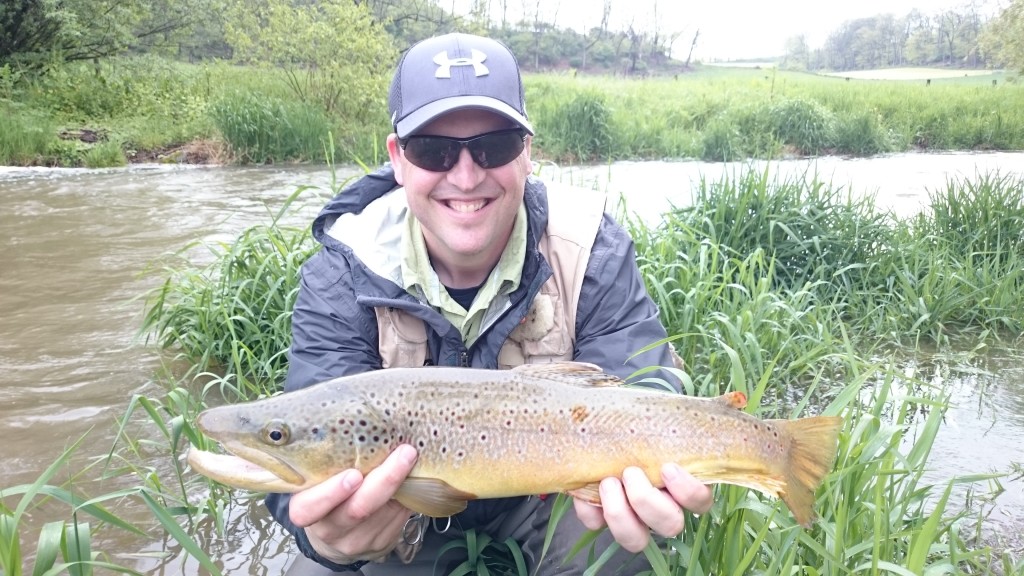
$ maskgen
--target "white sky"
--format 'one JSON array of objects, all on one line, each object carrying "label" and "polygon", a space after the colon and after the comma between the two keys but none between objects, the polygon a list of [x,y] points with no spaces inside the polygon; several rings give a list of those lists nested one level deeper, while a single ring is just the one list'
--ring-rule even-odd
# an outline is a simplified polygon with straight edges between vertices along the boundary
[{"label": "white sky", "polygon": [[[651,29],[655,4],[662,30],[666,32],[682,32],[674,45],[676,54],[685,56],[697,27],[701,32],[695,57],[720,60],[762,56],[782,55],[786,38],[804,33],[811,48],[820,47],[827,36],[844,21],[886,13],[902,17],[915,8],[926,14],[935,14],[947,9],[963,6],[967,0],[641,0],[612,0],[612,29],[622,29],[615,23],[634,21],[638,27]],[[557,26],[583,29],[598,25],[603,0],[507,0],[510,19],[514,19],[513,13],[532,12],[536,6],[541,5],[542,19],[549,22],[554,18]],[[501,0],[491,0],[492,18],[499,19]],[[451,0],[454,5],[463,4],[468,6],[470,0]]]}]

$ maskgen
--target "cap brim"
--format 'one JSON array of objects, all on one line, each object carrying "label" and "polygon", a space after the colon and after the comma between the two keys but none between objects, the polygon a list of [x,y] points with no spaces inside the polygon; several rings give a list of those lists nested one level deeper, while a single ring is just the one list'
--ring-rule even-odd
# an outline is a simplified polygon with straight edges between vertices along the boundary
[{"label": "cap brim", "polygon": [[456,96],[442,99],[426,104],[396,123],[395,129],[399,138],[404,138],[416,132],[419,128],[444,114],[458,110],[469,109],[477,109],[488,110],[499,114],[518,124],[530,134],[535,134],[531,124],[524,116],[502,101],[493,98],[482,96]]}]

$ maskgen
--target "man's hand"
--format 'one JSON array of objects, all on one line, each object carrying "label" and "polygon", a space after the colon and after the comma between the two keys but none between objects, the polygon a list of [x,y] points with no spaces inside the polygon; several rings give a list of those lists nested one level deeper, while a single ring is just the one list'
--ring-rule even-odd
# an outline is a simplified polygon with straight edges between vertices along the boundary
[{"label": "man's hand", "polygon": [[401,532],[412,512],[391,499],[415,465],[418,453],[410,445],[401,445],[379,466],[364,476],[354,468],[340,473],[324,482],[293,495],[290,502],[289,513],[291,521],[305,530],[310,542],[318,553],[333,562],[345,564],[378,558],[393,549],[401,537]]},{"label": "man's hand", "polygon": [[625,549],[633,553],[642,551],[648,543],[651,530],[664,537],[675,536],[682,532],[684,525],[683,509],[700,514],[707,513],[713,503],[711,489],[674,464],[665,464],[662,468],[662,479],[666,489],[655,488],[639,468],[632,467],[624,470],[621,481],[617,478],[607,478],[600,483],[601,506],[592,505],[579,499],[575,499],[575,509],[580,520],[588,529],[597,530],[607,525],[615,540]]}]

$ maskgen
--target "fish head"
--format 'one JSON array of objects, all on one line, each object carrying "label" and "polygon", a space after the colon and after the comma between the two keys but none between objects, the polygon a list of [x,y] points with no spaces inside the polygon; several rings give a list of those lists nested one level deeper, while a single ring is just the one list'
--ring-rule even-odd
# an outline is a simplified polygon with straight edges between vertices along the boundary
[{"label": "fish head", "polygon": [[206,436],[218,442],[228,454],[221,454],[190,448],[187,460],[195,471],[229,486],[263,492],[297,492],[313,486],[346,469],[357,468],[364,472],[380,464],[397,444],[396,435],[391,433],[387,423],[369,405],[353,394],[321,395],[305,393],[313,388],[252,402],[211,408],[199,414],[195,424]]}]

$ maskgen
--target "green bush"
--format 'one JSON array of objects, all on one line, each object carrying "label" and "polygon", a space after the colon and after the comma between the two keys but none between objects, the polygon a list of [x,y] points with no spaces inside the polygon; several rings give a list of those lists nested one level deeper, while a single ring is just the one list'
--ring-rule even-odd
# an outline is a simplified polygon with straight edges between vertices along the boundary
[{"label": "green bush", "polygon": [[778,140],[805,155],[816,155],[832,147],[835,139],[835,121],[834,114],[819,102],[807,99],[798,98],[794,99],[783,99],[772,104],[768,111],[772,131]]}]

